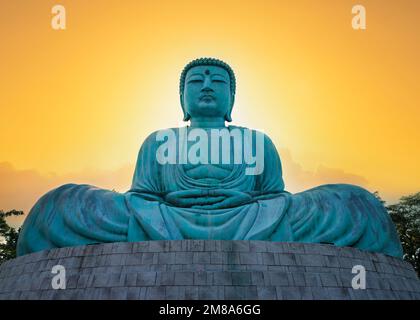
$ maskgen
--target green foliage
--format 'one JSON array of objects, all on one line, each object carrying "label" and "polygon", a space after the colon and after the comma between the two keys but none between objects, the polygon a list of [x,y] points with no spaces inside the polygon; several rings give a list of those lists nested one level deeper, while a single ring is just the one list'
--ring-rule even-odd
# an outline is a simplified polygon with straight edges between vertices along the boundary
[{"label": "green foliage", "polygon": [[400,237],[404,253],[404,260],[411,262],[420,278],[420,191],[418,193],[402,197],[398,203],[386,207],[391,217],[395,224]]},{"label": "green foliage", "polygon": [[0,211],[0,264],[5,261],[16,257],[16,248],[20,230],[9,226],[6,221],[6,217],[23,215],[23,211],[12,210],[7,212]]}]

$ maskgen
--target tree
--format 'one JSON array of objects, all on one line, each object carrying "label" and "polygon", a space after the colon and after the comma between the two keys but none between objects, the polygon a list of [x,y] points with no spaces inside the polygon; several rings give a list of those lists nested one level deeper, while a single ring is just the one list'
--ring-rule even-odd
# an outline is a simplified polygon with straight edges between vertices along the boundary
[{"label": "tree", "polygon": [[411,263],[419,276],[420,278],[420,191],[418,193],[402,197],[398,203],[392,205],[386,206],[386,208],[396,226],[396,228],[399,234],[404,253],[403,259]]},{"label": "tree", "polygon": [[19,235],[21,228],[17,229],[9,226],[6,221],[6,217],[24,215],[23,211],[12,210],[7,212],[0,211],[0,264],[7,260],[12,259],[16,257],[16,248]]}]

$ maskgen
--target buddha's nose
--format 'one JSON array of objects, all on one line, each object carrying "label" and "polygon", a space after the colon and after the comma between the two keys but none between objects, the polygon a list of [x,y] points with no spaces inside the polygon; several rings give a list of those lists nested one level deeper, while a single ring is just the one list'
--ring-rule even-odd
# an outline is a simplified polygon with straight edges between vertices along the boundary
[{"label": "buddha's nose", "polygon": [[203,86],[201,90],[204,91],[213,91],[211,87],[211,82],[210,78],[206,77],[203,83]]}]

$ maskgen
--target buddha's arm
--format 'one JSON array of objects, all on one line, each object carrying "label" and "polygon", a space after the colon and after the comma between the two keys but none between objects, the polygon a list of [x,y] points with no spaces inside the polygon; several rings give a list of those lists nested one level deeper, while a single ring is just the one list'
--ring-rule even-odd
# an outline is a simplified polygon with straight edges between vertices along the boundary
[{"label": "buddha's arm", "polygon": [[281,161],[279,155],[275,146],[269,137],[265,134],[264,151],[264,169],[262,173],[256,177],[256,185],[254,191],[250,194],[258,199],[269,198],[280,193],[284,193],[284,184],[282,176],[282,166]]},{"label": "buddha's arm", "polygon": [[156,131],[146,138],[142,145],[138,154],[135,170],[133,177],[132,185],[129,192],[134,192],[140,195],[147,200],[158,201],[163,201],[162,194],[162,188],[160,180],[158,178],[160,175],[160,169],[156,160],[156,153],[157,149],[156,138]]}]

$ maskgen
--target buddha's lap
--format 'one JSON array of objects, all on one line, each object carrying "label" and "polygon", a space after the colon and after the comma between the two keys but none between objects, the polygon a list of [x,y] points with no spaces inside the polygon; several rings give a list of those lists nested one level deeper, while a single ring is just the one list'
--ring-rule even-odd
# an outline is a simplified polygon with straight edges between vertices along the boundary
[{"label": "buddha's lap", "polygon": [[[375,242],[379,243],[384,252],[396,256],[401,254],[395,235],[395,230],[390,219],[380,203],[371,193],[362,188],[350,185],[337,184],[320,186],[297,194],[282,194],[287,198],[286,205],[280,207],[273,205],[272,201],[261,200],[257,201],[260,206],[266,206],[270,210],[284,210],[285,216],[282,221],[282,225],[287,224],[293,235],[285,236],[277,236],[276,241],[328,242],[342,245],[357,246],[357,240],[363,249],[372,247],[376,251],[381,250],[375,247]],[[155,203],[154,209],[159,208],[159,202],[143,200],[139,203],[132,203],[131,197],[127,197],[130,193],[123,194],[87,185],[68,184],[51,191],[42,197],[33,208],[23,228],[25,234],[39,228],[41,234],[55,233],[54,229],[66,227],[62,222],[54,225],[54,219],[58,221],[66,221],[68,227],[76,226],[75,230],[81,230],[87,234],[96,230],[99,235],[110,230],[118,234],[111,234],[107,239],[119,241],[128,227],[131,216],[140,214],[144,216],[144,212],[158,213],[149,209],[150,204]],[[178,207],[175,211],[169,205],[167,211],[170,215],[177,215],[180,210],[188,214],[197,215],[195,208],[187,208]],[[255,202],[248,204],[240,204],[231,208],[225,208],[223,212],[234,212],[238,207],[249,208],[255,207]],[[357,231],[364,240],[360,242],[358,236],[354,238]],[[211,213],[213,208],[208,208],[204,212]],[[349,234],[353,239],[348,240]],[[266,216],[271,224],[270,217]]]},{"label": "buddha's lap", "polygon": [[[353,200],[356,208],[364,199],[379,204],[379,200],[372,194],[363,188],[354,185],[344,184],[329,184],[323,185],[297,193],[288,195],[292,201],[297,202],[305,200],[302,205],[313,203],[324,205],[329,202],[333,202],[338,205],[346,201]],[[45,205],[45,200],[63,204],[67,203],[69,204],[73,202],[74,196],[84,194],[79,205],[84,205],[91,206],[94,201],[102,206],[112,204],[111,199],[117,200],[120,204],[125,198],[125,193],[120,193],[85,184],[66,184],[52,190],[39,199],[38,204],[44,202]],[[224,198],[233,198],[234,194],[228,194],[236,191],[227,189],[225,194],[220,193],[207,195],[204,189],[202,195],[192,195],[187,197],[187,199],[194,199],[198,202],[202,201],[205,203],[207,198],[219,198],[221,195]],[[86,200],[85,204],[82,200]],[[188,192],[188,189],[183,191]],[[175,193],[182,191],[176,191]]]}]

